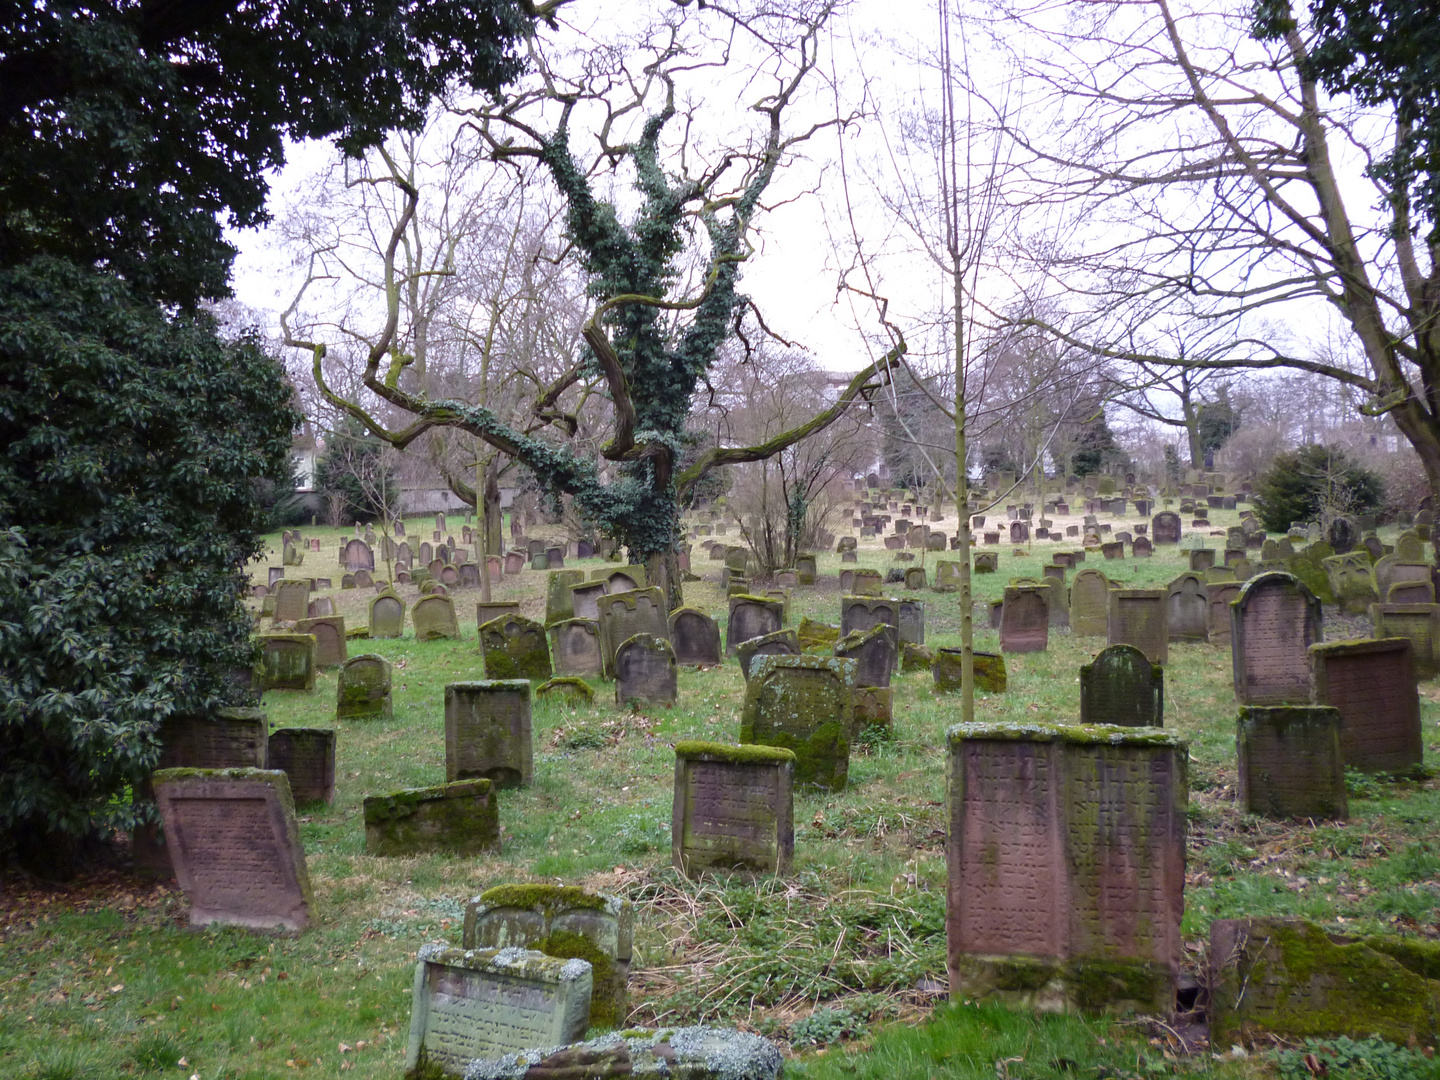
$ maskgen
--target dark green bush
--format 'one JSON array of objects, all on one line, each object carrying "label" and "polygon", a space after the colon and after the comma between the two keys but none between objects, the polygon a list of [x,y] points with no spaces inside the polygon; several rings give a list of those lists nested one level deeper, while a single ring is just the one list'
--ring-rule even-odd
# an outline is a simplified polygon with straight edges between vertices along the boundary
[{"label": "dark green bush", "polygon": [[1324,514],[1357,514],[1375,511],[1383,497],[1383,483],[1375,474],[1356,463],[1340,448],[1311,444],[1277,456],[1256,486],[1255,509],[1267,531],[1280,532],[1288,530],[1292,523],[1317,520]]}]

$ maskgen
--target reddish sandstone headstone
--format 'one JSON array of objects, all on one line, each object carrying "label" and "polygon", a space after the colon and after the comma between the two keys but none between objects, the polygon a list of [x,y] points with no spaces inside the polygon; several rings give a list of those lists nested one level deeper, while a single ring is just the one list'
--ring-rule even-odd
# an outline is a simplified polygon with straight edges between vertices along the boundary
[{"label": "reddish sandstone headstone", "polygon": [[267,769],[284,771],[288,779],[293,799],[298,803],[319,802],[332,803],[334,797],[336,732],[332,729],[300,728],[284,728],[270,733],[267,750]]},{"label": "reddish sandstone headstone", "polygon": [[673,866],[687,877],[708,870],[740,869],[782,875],[790,870],[794,846],[793,815],[794,754],[785,748],[751,745],[737,747],[703,742],[677,742],[671,831]]},{"label": "reddish sandstone headstone", "polygon": [[1241,706],[1237,726],[1240,806],[1247,812],[1280,819],[1346,819],[1348,812],[1340,738],[1341,718],[1337,708],[1294,704],[1290,706]]},{"label": "reddish sandstone headstone", "polygon": [[499,679],[453,683],[445,686],[445,737],[447,782],[479,778],[489,779],[497,787],[524,787],[531,783],[533,772],[533,748],[531,718],[531,686],[527,679]]},{"label": "reddish sandstone headstone", "polygon": [[1423,749],[1419,697],[1414,675],[1411,642],[1403,637],[1312,645],[1310,651],[1313,703],[1338,708],[1341,718],[1341,748],[1345,767],[1368,772],[1406,772],[1422,763]]},{"label": "reddish sandstone headstone", "polygon": [[1240,704],[1258,705],[1303,704],[1310,700],[1309,646],[1322,640],[1320,602],[1299,578],[1279,571],[1261,574],[1245,583],[1232,605],[1232,668],[1235,697]]},{"label": "reddish sandstone headstone", "polygon": [[1045,651],[1048,645],[1048,634],[1050,618],[1047,592],[1040,587],[1030,586],[1012,586],[1005,589],[1001,614],[1000,639],[1002,652],[1015,653]]},{"label": "reddish sandstone headstone", "polygon": [[1231,604],[1239,595],[1241,583],[1237,581],[1207,583],[1205,589],[1208,606],[1208,627],[1209,641],[1213,644],[1228,648],[1231,644]]},{"label": "reddish sandstone headstone", "polygon": [[[949,985],[953,1000],[993,997],[1028,1008],[1097,1009],[1123,1005],[1149,1012],[1171,1009],[1181,954],[1186,818],[1186,743],[1171,734],[1107,726],[972,724],[949,729],[947,869],[949,886],[947,921]],[[1086,975],[1100,970],[1108,973],[1095,981]]]},{"label": "reddish sandstone headstone", "polygon": [[1167,591],[1163,589],[1128,589],[1110,588],[1108,592],[1107,645],[1130,644],[1140,649],[1152,663],[1164,665],[1168,659]]}]

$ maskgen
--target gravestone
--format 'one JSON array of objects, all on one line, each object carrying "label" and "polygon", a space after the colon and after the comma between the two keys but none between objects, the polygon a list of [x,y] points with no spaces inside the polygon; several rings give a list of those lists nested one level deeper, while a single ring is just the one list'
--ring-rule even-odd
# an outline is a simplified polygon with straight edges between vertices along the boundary
[{"label": "gravestone", "polygon": [[1423,745],[1419,699],[1414,673],[1411,641],[1402,638],[1311,645],[1310,654],[1313,703],[1337,708],[1341,717],[1341,753],[1346,767],[1366,772],[1407,773],[1423,762]]},{"label": "gravestone", "polygon": [[[962,691],[962,649],[942,647],[936,651],[930,665],[935,691],[939,693],[950,693]],[[1007,689],[1008,682],[1007,671],[1003,655],[972,651],[972,661],[975,689],[987,693],[1001,693]]]},{"label": "gravestone", "polygon": [[189,903],[189,925],[228,924],[258,929],[302,931],[309,923],[313,900],[288,781],[283,771],[245,768],[222,769],[162,769],[153,774],[154,793],[176,878]]},{"label": "gravestone", "polygon": [[345,569],[352,572],[363,570],[373,572],[375,568],[373,550],[361,539],[352,539],[344,545],[342,564]]},{"label": "gravestone", "polygon": [[203,716],[173,715],[162,721],[159,733],[160,751],[157,769],[178,768],[226,769],[233,768],[265,769],[268,723],[265,712],[259,709],[223,708]]},{"label": "gravestone", "polygon": [[596,617],[582,615],[575,611],[572,588],[585,582],[585,573],[581,570],[552,569],[548,575],[547,583],[545,621],[546,625],[566,619],[578,617]]},{"label": "gravestone", "polygon": [[817,579],[817,570],[816,557],[812,555],[798,555],[795,560],[799,586],[811,586],[815,584]]},{"label": "gravestone", "polygon": [[337,698],[337,720],[392,719],[391,678],[391,666],[383,656],[365,654],[348,659],[339,672]]},{"label": "gravestone", "polygon": [[1331,522],[1326,532],[1326,539],[1336,554],[1345,554],[1353,549],[1358,539],[1358,532],[1353,522],[1348,517],[1338,516]]},{"label": "gravestone", "polygon": [[595,701],[595,692],[583,678],[563,675],[553,678],[537,686],[534,691],[535,701],[543,701],[552,697],[572,707],[591,704]]},{"label": "gravestone", "polygon": [[843,636],[855,631],[866,631],[879,624],[884,624],[892,628],[897,654],[901,644],[900,621],[901,601],[883,597],[848,597],[841,598],[841,631]]},{"label": "gravestone", "polygon": [[482,602],[476,602],[476,620],[477,628],[488,622],[510,615],[520,615],[520,606],[518,602],[509,602],[493,601],[488,603]]},{"label": "gravestone", "polygon": [[759,657],[776,655],[783,656],[801,656],[801,649],[796,631],[788,628],[774,633],[751,639],[740,644],[736,651],[736,658],[741,668],[743,676],[748,683]]},{"label": "gravestone", "polygon": [[403,634],[404,620],[406,607],[403,601],[393,592],[386,592],[378,595],[369,602],[369,637],[376,639],[400,638]]},{"label": "gravestone", "polygon": [[411,619],[417,641],[428,641],[444,639],[458,640],[460,636],[453,600],[449,596],[429,595],[418,600],[412,608]]},{"label": "gravestone", "polygon": [[1174,579],[1167,588],[1167,630],[1170,641],[1198,642],[1209,641],[1209,602],[1206,592],[1206,582],[1198,573],[1186,572]]},{"label": "gravestone", "polygon": [[310,588],[308,580],[282,579],[274,584],[275,608],[274,618],[277,622],[294,623],[307,617]]},{"label": "gravestone", "polygon": [[1080,668],[1080,724],[1105,724],[1129,727],[1163,727],[1163,667],[1150,662],[1142,651],[1132,645],[1118,644],[1103,649],[1092,662]]},{"label": "gravestone", "polygon": [[1383,556],[1376,561],[1372,569],[1373,580],[1377,599],[1387,598],[1392,587],[1397,584],[1406,583],[1418,583],[1431,584],[1432,577],[1430,564],[1417,560],[1411,561],[1403,559],[1398,552]]},{"label": "gravestone", "polygon": [[737,647],[743,641],[773,633],[783,627],[784,606],[782,602],[765,597],[746,594],[737,594],[729,597],[729,612],[726,633],[726,655],[734,655]]},{"label": "gravestone", "polygon": [[924,567],[913,567],[905,569],[903,587],[908,590],[923,590],[927,583],[927,575]]},{"label": "gravestone", "polygon": [[452,683],[445,687],[444,714],[447,782],[480,778],[488,779],[496,789],[528,787],[533,780],[533,752],[530,682],[523,678]]},{"label": "gravestone", "polygon": [[1074,1011],[1130,1008],[1145,1014],[1173,1010],[1182,954],[1187,796],[1187,745],[1177,737],[1153,729],[1005,723],[956,725],[948,731],[947,927],[949,990],[956,999],[998,999],[1015,1008]]},{"label": "gravestone", "polygon": [[1391,585],[1385,600],[1387,604],[1396,605],[1431,604],[1435,603],[1435,591],[1432,581],[1401,581]]},{"label": "gravestone", "polygon": [[1344,775],[1345,763],[1341,748],[1341,716],[1337,708],[1308,705],[1241,706],[1237,726],[1237,752],[1239,768],[1239,802],[1243,811],[1277,819],[1347,819],[1348,809]]},{"label": "gravestone", "polygon": [[668,620],[663,593],[658,587],[629,590],[605,596],[599,601],[601,645],[605,676],[614,678],[614,653],[621,642],[637,634],[646,633],[659,637],[668,636]]},{"label": "gravestone", "polygon": [[1379,599],[1368,555],[1362,551],[1353,551],[1347,554],[1330,556],[1321,560],[1331,592],[1344,614],[1359,614]]},{"label": "gravestone", "polygon": [[321,618],[335,615],[334,603],[331,597],[317,597],[309,602],[307,606],[307,618]]},{"label": "gravestone", "polygon": [[673,648],[666,638],[648,634],[637,634],[620,643],[614,656],[616,706],[675,706],[677,699],[677,664]]},{"label": "gravestone", "polygon": [[680,608],[670,613],[668,620],[670,640],[673,646],[677,664],[688,666],[705,666],[721,664],[723,657],[721,653],[720,632],[716,620],[704,612],[694,608]]},{"label": "gravestone", "polygon": [[1101,570],[1090,568],[1078,572],[1070,588],[1070,623],[1072,631],[1076,636],[1103,636],[1107,633],[1109,580]]},{"label": "gravestone", "polygon": [[516,575],[523,571],[527,558],[524,552],[516,550],[507,551],[504,557],[503,574],[508,575]]},{"label": "gravestone", "polygon": [[545,629],[541,624],[517,615],[507,615],[479,626],[479,633],[486,680],[506,680],[525,679],[543,681],[549,679],[553,674]]},{"label": "gravestone", "polygon": [[554,570],[564,569],[565,549],[557,546],[552,546],[547,548],[545,553],[548,568]]},{"label": "gravestone", "polygon": [[1216,554],[1214,549],[1202,548],[1189,550],[1189,569],[1193,572],[1201,573],[1216,564]]},{"label": "gravestone", "polygon": [[1001,615],[1000,642],[1002,653],[1021,653],[1047,650],[1050,614],[1048,597],[1037,586],[1012,586],[1005,588]]},{"label": "gravestone", "polygon": [[573,617],[594,620],[598,625],[600,605],[608,591],[608,585],[603,581],[588,581],[572,585],[570,589]]},{"label": "gravestone", "polygon": [[1320,603],[1301,580],[1289,574],[1275,572],[1258,575],[1244,584],[1232,606],[1232,668],[1235,699],[1245,705],[1302,704],[1310,700],[1309,647],[1322,640]]},{"label": "gravestone", "polygon": [[843,790],[847,780],[856,668],[855,661],[807,656],[763,656],[756,660],[747,684],[741,719],[740,742],[783,747],[796,754],[795,782],[802,785],[812,784],[830,790]]},{"label": "gravestone", "polygon": [[261,652],[260,664],[256,672],[256,686],[262,692],[272,689],[314,691],[316,663],[316,640],[314,635],[295,633],[271,633],[258,636]]},{"label": "gravestone", "polygon": [[586,959],[592,964],[593,988],[590,1010],[591,1027],[620,1028],[628,1013],[627,977],[633,956],[634,905],[626,899],[565,886],[528,883],[521,885],[501,885],[487,890],[467,904],[461,942],[464,949],[522,948],[538,951],[557,959]]},{"label": "gravestone", "polygon": [[1178,544],[1182,536],[1182,525],[1179,515],[1171,511],[1161,511],[1151,519],[1151,536],[1154,544]]},{"label": "gravestone", "polygon": [[1107,645],[1128,644],[1138,647],[1152,663],[1164,665],[1168,659],[1167,592],[1162,589],[1132,589],[1110,588],[1108,592]]},{"label": "gravestone", "polygon": [[925,643],[925,607],[923,601],[911,598],[900,598],[897,605],[898,643],[901,648],[907,644],[918,645]]},{"label": "gravestone", "polygon": [[1428,604],[1409,605],[1375,604],[1369,610],[1375,639],[1405,637],[1412,643],[1411,657],[1416,679],[1426,680],[1434,678],[1437,673],[1436,649],[1440,642],[1440,605]]},{"label": "gravestone", "polygon": [[320,667],[330,667],[342,665],[347,658],[347,637],[344,617],[331,616],[303,619],[296,623],[296,633],[314,635],[316,642],[316,664]]},{"label": "gravestone", "polygon": [[379,856],[409,856],[430,852],[444,852],[465,856],[499,853],[501,847],[497,804],[490,780],[481,778],[416,789],[404,789],[385,795],[364,798],[362,806],[365,828],[367,854]]},{"label": "gravestone", "polygon": [[1238,598],[1241,586],[1240,581],[1223,581],[1221,582],[1207,582],[1205,589],[1207,601],[1207,620],[1208,640],[1213,644],[1226,648],[1231,647],[1231,603]]},{"label": "gravestone", "polygon": [[481,586],[480,567],[474,562],[462,562],[458,568],[458,579],[457,583],[459,587],[469,589],[477,589]]},{"label": "gravestone", "polygon": [[756,745],[735,746],[682,740],[675,745],[676,760],[671,828],[673,866],[686,878],[715,870],[740,870],[782,876],[790,872],[794,848],[793,803],[796,757],[789,749]]},{"label": "gravestone", "polygon": [[576,618],[552,623],[547,629],[550,639],[554,670],[557,675],[567,677],[602,677],[604,669],[598,622],[592,619]]},{"label": "gravestone", "polygon": [[998,568],[998,553],[990,552],[976,552],[973,558],[974,573],[995,573]]},{"label": "gravestone", "polygon": [[859,596],[881,596],[883,592],[883,580],[881,574],[877,571],[866,567],[854,570],[852,584],[853,594]]},{"label": "gravestone", "polygon": [[334,798],[336,733],[330,729],[302,728],[285,728],[269,733],[267,747],[267,769],[281,771],[286,774],[295,803],[323,802],[332,803]]},{"label": "gravestone", "polygon": [[593,985],[592,965],[584,959],[555,959],[540,952],[518,948],[464,950],[432,942],[419,950],[412,995],[412,1014],[405,1063],[406,1075],[417,1075],[422,1062],[448,1076],[459,1076],[473,1060],[501,1059],[522,1050],[557,1047],[582,1039],[590,1020]]},{"label": "gravestone", "polygon": [[891,680],[891,674],[897,665],[896,642],[889,626],[878,624],[865,631],[856,630],[839,639],[834,646],[834,656],[855,660],[857,664],[855,683],[856,687],[870,687],[889,688]]}]

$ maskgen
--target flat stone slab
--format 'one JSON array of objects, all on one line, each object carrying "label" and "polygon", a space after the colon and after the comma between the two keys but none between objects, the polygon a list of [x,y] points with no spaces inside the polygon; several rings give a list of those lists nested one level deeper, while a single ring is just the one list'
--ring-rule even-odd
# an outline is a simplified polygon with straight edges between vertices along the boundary
[{"label": "flat stone slab", "polygon": [[632,1031],[565,1046],[525,1050],[496,1059],[472,1061],[463,1074],[464,1080],[549,1080],[582,1076],[592,1080],[637,1077],[663,1077],[672,1080],[779,1080],[783,1073],[783,1059],[778,1049],[765,1038],[736,1030],[700,1026],[642,1032]]}]

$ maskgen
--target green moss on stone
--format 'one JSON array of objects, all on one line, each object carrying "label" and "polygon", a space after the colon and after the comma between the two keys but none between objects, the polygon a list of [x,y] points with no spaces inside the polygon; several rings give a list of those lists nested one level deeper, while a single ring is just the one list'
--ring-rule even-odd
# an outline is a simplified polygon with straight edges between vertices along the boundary
[{"label": "green moss on stone", "polygon": [[628,1002],[622,982],[617,989],[615,962],[589,938],[569,931],[555,930],[532,947],[550,956],[561,959],[580,959],[590,963],[592,970],[592,988],[590,1022],[592,1027],[611,1029],[618,1027],[624,1020],[628,1011]]},{"label": "green moss on stone", "polygon": [[1167,1009],[1171,1002],[1166,1000],[1173,988],[1169,973],[1149,963],[1138,961],[1085,959],[1069,962],[1063,975],[1071,998],[1079,1008],[1089,1011],[1104,1011],[1116,1005],[1134,1003],[1144,1008]]},{"label": "green moss on stone", "polygon": [[538,883],[496,885],[479,896],[480,902],[492,907],[512,907],[526,909],[556,911],[577,908],[596,910],[606,910],[605,898],[573,886],[561,886]]},{"label": "green moss on stone", "polygon": [[687,740],[676,743],[674,749],[678,757],[710,757],[736,764],[794,762],[797,756],[790,750],[782,747],[754,744],[731,745],[700,741]]},{"label": "green moss on stone", "polygon": [[946,730],[947,741],[952,744],[969,739],[1029,741],[1061,741],[1076,744],[1140,745],[1186,748],[1188,743],[1176,733],[1157,729],[1147,729],[1110,725],[1089,725],[1037,722],[976,722],[954,725]]}]

